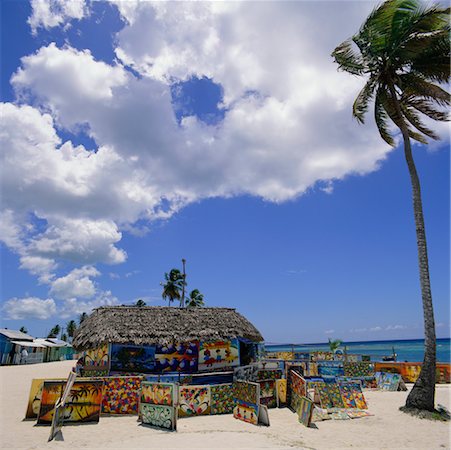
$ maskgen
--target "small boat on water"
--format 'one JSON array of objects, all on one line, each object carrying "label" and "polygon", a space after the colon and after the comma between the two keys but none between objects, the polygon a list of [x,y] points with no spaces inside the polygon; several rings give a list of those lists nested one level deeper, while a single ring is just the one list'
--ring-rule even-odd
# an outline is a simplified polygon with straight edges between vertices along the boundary
[{"label": "small boat on water", "polygon": [[383,356],[382,359],[382,361],[389,362],[396,362],[397,358],[397,353],[396,355],[395,350],[393,346],[392,349],[392,354],[387,356]]}]

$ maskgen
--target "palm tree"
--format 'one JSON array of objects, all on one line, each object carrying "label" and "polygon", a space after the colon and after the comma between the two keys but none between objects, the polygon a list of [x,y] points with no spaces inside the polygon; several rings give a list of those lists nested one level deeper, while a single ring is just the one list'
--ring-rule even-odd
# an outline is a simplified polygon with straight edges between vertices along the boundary
[{"label": "palm tree", "polygon": [[28,332],[27,328],[24,326],[23,326],[18,330],[21,332],[27,334]]},{"label": "palm tree", "polygon": [[450,74],[449,10],[436,6],[425,6],[418,0],[388,0],[371,13],[356,35],[340,44],[332,54],[341,69],[355,75],[367,77],[367,82],[356,98],[353,107],[353,115],[361,124],[373,98],[375,121],[381,137],[394,148],[396,144],[389,127],[391,122],[401,131],[404,147],[404,152],[411,180],[418,252],[420,279],[424,317],[425,353],[420,375],[406,401],[406,409],[434,410],[435,391],[436,339],[426,240],[420,184],[412,154],[410,139],[426,144],[426,137],[438,139],[437,135],[423,123],[421,114],[436,121],[447,121],[447,114],[439,108],[449,105],[449,94],[438,85],[448,82]]},{"label": "palm tree", "polygon": [[342,344],[342,340],[338,339],[334,340],[331,340],[329,337],[329,347],[331,352],[335,352],[340,346]]},{"label": "palm tree", "polygon": [[83,322],[88,316],[89,315],[85,312],[84,312],[80,314],[79,319],[79,324],[80,326]]},{"label": "palm tree", "polygon": [[68,338],[68,337],[66,333],[62,333],[61,336],[61,340],[67,342]]},{"label": "palm tree", "polygon": [[142,307],[147,305],[146,304],[142,299],[140,299],[136,302],[136,306],[138,307]]},{"label": "palm tree", "polygon": [[61,327],[57,324],[51,329],[47,337],[50,338],[56,338],[60,332],[61,331]]},{"label": "palm tree", "polygon": [[200,292],[198,289],[194,289],[190,294],[189,299],[188,297],[187,307],[200,307],[204,306],[204,299],[203,301],[204,296]]},{"label": "palm tree", "polygon": [[184,278],[181,272],[177,269],[172,269],[169,273],[165,273],[165,283],[159,283],[163,286],[162,299],[168,299],[168,306],[172,301],[181,299],[181,291],[183,287],[184,283]]},{"label": "palm tree", "polygon": [[66,325],[66,327],[67,333],[70,338],[73,338],[76,330],[77,329],[77,325],[75,321],[76,320],[70,320]]}]

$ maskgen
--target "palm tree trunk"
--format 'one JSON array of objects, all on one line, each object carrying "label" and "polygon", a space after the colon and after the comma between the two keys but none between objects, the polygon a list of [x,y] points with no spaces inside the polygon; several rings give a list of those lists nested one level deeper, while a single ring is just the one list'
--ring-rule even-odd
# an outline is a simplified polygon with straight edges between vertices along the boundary
[{"label": "palm tree trunk", "polygon": [[436,342],[435,325],[430,280],[426,238],[422,203],[420,183],[412,154],[409,134],[407,126],[404,121],[393,84],[390,79],[389,87],[399,119],[399,125],[402,133],[404,144],[404,153],[410,176],[412,188],[414,214],[416,230],[420,280],[423,307],[425,340],[424,345],[424,358],[420,374],[407,398],[405,407],[410,408],[433,411],[435,400],[436,354]]}]

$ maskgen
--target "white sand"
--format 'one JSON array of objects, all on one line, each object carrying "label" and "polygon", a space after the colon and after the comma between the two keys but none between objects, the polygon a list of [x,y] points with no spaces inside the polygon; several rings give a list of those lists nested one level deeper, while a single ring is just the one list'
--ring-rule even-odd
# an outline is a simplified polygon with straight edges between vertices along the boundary
[{"label": "white sand", "polygon": [[[45,378],[66,377],[74,361],[23,366],[0,367],[1,396],[0,400],[1,422],[0,436],[1,448],[10,449],[96,448],[121,449],[143,448],[162,449],[174,448],[212,449],[231,448],[236,449],[263,448],[350,449],[410,449],[429,450],[450,448],[450,428],[449,424],[418,419],[401,413],[397,408],[405,402],[406,392],[365,392],[370,410],[376,416],[344,421],[330,421],[316,423],[318,429],[308,429],[299,423],[296,415],[286,408],[269,410],[271,427],[257,427],[234,419],[231,415],[198,417],[178,420],[178,432],[166,432],[141,426],[134,416],[101,417],[99,424],[69,425],[63,427],[63,441],[47,442],[50,426],[35,426],[35,421],[23,421],[32,378]],[[450,408],[451,385],[438,385],[436,392],[436,401]]]}]

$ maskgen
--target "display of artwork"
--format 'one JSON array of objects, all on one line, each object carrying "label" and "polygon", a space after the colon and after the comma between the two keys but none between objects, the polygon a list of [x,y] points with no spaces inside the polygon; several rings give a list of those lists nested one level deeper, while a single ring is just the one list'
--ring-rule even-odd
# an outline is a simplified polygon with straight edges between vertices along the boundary
[{"label": "display of artwork", "polygon": [[138,414],[139,406],[139,400],[142,377],[105,377],[104,379],[102,405],[102,413],[107,414]]},{"label": "display of artwork", "polygon": [[133,345],[111,344],[111,371],[128,372],[135,372],[140,373],[153,372],[155,369],[155,346],[139,346]]},{"label": "display of artwork", "polygon": [[340,382],[339,387],[345,408],[368,409],[365,398],[362,391],[360,383],[352,382]]},{"label": "display of artwork", "polygon": [[[30,389],[26,412],[25,415],[25,419],[35,419],[38,417],[41,401],[43,383],[44,383],[45,379],[32,379]],[[53,381],[59,381],[63,383],[65,381],[62,379],[54,379]]]},{"label": "display of artwork", "polygon": [[164,383],[142,381],[141,386],[140,403],[147,403],[157,405],[174,406],[175,402],[176,394],[175,389],[175,385],[171,383]]},{"label": "display of artwork", "polygon": [[277,359],[288,360],[293,360],[294,358],[294,352],[286,351],[282,351],[284,352],[276,352],[276,357]]},{"label": "display of artwork", "polygon": [[273,408],[277,407],[276,380],[270,379],[272,380],[262,380],[258,382],[260,386],[260,404],[268,407],[269,408]]},{"label": "display of artwork", "polygon": [[313,410],[311,421],[314,422],[322,421],[326,420],[330,420],[331,418],[328,413],[328,410],[326,409],[318,408],[316,405]]},{"label": "display of artwork", "polygon": [[301,397],[297,411],[298,417],[299,422],[306,426],[307,427],[309,427],[312,419],[312,415],[314,406],[314,402],[306,397],[302,396],[304,397]]},{"label": "display of artwork", "polygon": [[148,404],[144,403],[146,404],[141,404],[141,412],[142,424],[148,425],[159,428],[170,430],[176,430],[176,415],[174,407],[161,405]]},{"label": "display of artwork", "polygon": [[380,372],[376,372],[377,385],[380,390],[393,391],[397,391],[399,384],[401,380],[401,375],[396,373]]},{"label": "display of artwork", "polygon": [[253,382],[257,381],[257,376],[259,369],[258,365],[256,364],[250,364],[252,365],[242,366],[234,369],[233,381],[237,381],[239,380],[244,381],[248,381]]},{"label": "display of artwork", "polygon": [[239,343],[238,339],[233,339],[231,340],[227,340],[211,342],[205,342],[201,341],[199,345],[199,356],[198,369],[199,371],[214,370],[221,368],[231,367],[239,365]]},{"label": "display of artwork", "polygon": [[288,390],[290,390],[300,396],[306,396],[306,382],[304,378],[296,372],[294,370],[290,370],[288,377]]},{"label": "display of artwork", "polygon": [[104,344],[94,349],[87,349],[83,354],[84,358],[83,371],[84,376],[103,376],[107,375],[110,368],[109,352],[109,348],[108,344]]},{"label": "display of artwork", "polygon": [[316,351],[318,352],[311,352],[310,355],[312,361],[333,361],[335,358],[335,354],[332,352],[320,351]]},{"label": "display of artwork", "polygon": [[206,385],[202,386],[181,386],[179,389],[179,417],[189,417],[199,415],[208,415],[211,411],[211,399],[210,386]]},{"label": "display of artwork", "polygon": [[210,385],[211,407],[211,414],[229,414],[233,413],[234,402],[233,397],[233,384],[220,384],[218,385]]},{"label": "display of artwork", "polygon": [[186,343],[176,343],[165,345],[157,345],[155,351],[155,371],[160,372],[169,372],[173,371],[188,372],[197,372],[198,368],[199,344],[197,341]]},{"label": "display of artwork", "polygon": [[283,370],[279,369],[259,369],[257,373],[257,380],[264,380],[273,379],[271,380],[281,379],[283,376]]},{"label": "display of artwork", "polygon": [[[64,422],[98,422],[100,417],[103,381],[76,381],[71,390],[66,402],[64,417]],[[66,383],[58,381],[44,381],[42,391],[41,401],[37,424],[51,424],[53,417],[55,405],[62,394]]]},{"label": "display of artwork", "polygon": [[310,353],[308,352],[294,352],[294,359],[297,360],[302,360],[309,361],[310,359]]},{"label": "display of artwork", "polygon": [[259,405],[253,403],[247,402],[240,400],[236,400],[235,405],[233,411],[233,417],[239,420],[256,425],[258,425]]},{"label": "display of artwork", "polygon": [[344,375],[350,377],[374,376],[374,364],[367,362],[351,362],[347,361],[349,362],[344,362]]},{"label": "display of artwork", "polygon": [[234,398],[241,400],[245,402],[257,404],[260,402],[260,387],[258,383],[241,381],[238,381],[233,383],[234,394]]},{"label": "display of artwork", "polygon": [[279,379],[275,381],[277,382],[276,383],[277,403],[279,407],[286,404],[287,400],[287,380],[285,379]]},{"label": "display of artwork", "polygon": [[346,356],[346,360],[349,362],[358,362],[359,360],[359,359],[358,355],[354,354],[349,354]]},{"label": "display of artwork", "polygon": [[308,375],[312,377],[317,376],[318,376],[318,366],[316,362],[310,362],[308,366]]},{"label": "display of artwork", "polygon": [[324,377],[334,377],[343,376],[344,374],[343,362],[333,361],[324,361],[319,363],[318,364],[318,375]]}]

